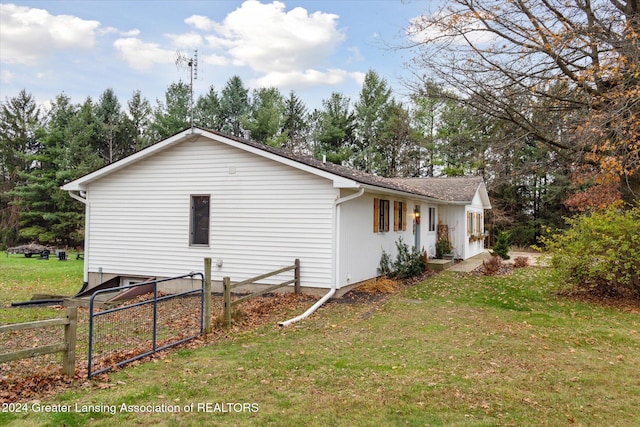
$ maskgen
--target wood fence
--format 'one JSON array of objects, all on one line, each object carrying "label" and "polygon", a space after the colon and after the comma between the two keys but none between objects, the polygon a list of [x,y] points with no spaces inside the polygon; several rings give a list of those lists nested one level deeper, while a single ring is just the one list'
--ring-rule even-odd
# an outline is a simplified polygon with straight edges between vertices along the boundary
[{"label": "wood fence", "polygon": [[75,375],[77,316],[77,307],[66,307],[66,317],[46,320],[0,326],[0,333],[29,329],[37,329],[55,326],[64,326],[64,342],[6,353],[0,354],[0,363],[28,358],[41,355],[63,352],[62,370],[64,374],[70,377]]},{"label": "wood fence", "polygon": [[[228,326],[231,322],[232,306],[244,301],[254,298],[258,296],[288,285],[293,284],[295,293],[300,294],[300,261],[296,258],[294,264],[274,271],[250,278],[238,283],[231,284],[231,277],[223,277],[223,297],[224,301],[223,312],[223,321]],[[241,286],[256,284],[260,280],[286,272],[294,269],[294,275],[293,279],[285,281],[281,283],[269,286],[254,293],[248,294],[231,301],[231,290]]]}]

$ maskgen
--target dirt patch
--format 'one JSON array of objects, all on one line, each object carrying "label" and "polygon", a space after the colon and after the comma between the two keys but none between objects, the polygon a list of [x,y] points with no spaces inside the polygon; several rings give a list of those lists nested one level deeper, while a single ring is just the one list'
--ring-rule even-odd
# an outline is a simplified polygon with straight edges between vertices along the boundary
[{"label": "dirt patch", "polygon": [[398,280],[384,277],[372,279],[365,282],[356,288],[344,294],[343,297],[331,299],[328,303],[347,304],[359,304],[374,303],[382,301],[408,287],[412,286],[425,280],[429,277],[434,276],[438,272],[429,271],[425,271],[422,275],[404,280]]}]

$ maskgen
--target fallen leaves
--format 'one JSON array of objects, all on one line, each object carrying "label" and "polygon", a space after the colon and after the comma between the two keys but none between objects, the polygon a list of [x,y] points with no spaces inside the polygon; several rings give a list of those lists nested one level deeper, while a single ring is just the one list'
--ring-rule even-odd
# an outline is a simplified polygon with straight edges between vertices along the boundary
[{"label": "fallen leaves", "polygon": [[[88,315],[86,310],[80,309],[79,314],[78,342],[76,366],[76,374],[73,379],[62,375],[59,357],[43,356],[0,364],[0,403],[24,401],[43,398],[69,389],[86,388],[109,389],[120,384],[110,382],[108,374],[100,374],[93,377],[90,382],[87,378]],[[180,344],[172,349],[196,348],[214,344],[218,341],[228,339],[241,332],[252,330],[269,323],[275,324],[291,312],[297,312],[307,308],[314,299],[308,295],[285,294],[269,294],[244,302],[239,307],[240,314],[227,329],[219,325],[214,327],[211,334],[198,336],[193,340]],[[185,320],[186,303],[165,304],[157,314],[166,327],[174,331],[173,336],[158,340],[158,347],[187,335],[183,329],[194,329],[191,320]],[[92,362],[95,370],[111,366],[114,370],[118,369],[117,364],[147,350],[146,342],[136,341],[133,337],[125,338],[126,348],[109,349],[102,357]],[[59,341],[60,337],[53,334],[38,334],[28,330],[21,334],[12,333],[10,338],[12,348],[28,348],[38,345],[46,345],[50,340]],[[128,366],[150,361],[171,364],[170,349],[129,363]],[[149,322],[146,312],[138,310],[136,314],[119,320],[139,326]],[[214,319],[220,316],[221,298],[217,296],[212,296],[214,311],[212,315]],[[143,301],[145,297],[140,296],[134,302]]]}]

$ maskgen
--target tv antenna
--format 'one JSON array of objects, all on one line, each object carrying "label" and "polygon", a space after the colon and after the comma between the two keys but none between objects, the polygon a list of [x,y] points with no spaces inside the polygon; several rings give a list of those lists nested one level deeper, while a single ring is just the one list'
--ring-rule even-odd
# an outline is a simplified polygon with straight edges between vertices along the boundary
[{"label": "tv antenna", "polygon": [[179,51],[176,51],[175,62],[176,65],[179,69],[189,67],[190,71],[190,125],[192,130],[194,126],[194,110],[193,87],[193,81],[197,80],[198,64],[198,53],[197,48],[194,52],[193,57],[188,57],[183,53]]}]

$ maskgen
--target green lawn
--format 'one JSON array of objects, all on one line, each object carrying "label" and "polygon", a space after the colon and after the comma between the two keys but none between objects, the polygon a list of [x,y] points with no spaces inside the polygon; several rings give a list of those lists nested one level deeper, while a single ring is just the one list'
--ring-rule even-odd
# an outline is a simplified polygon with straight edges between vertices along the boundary
[{"label": "green lawn", "polygon": [[34,294],[47,294],[72,296],[80,290],[83,282],[83,261],[75,260],[75,253],[67,254],[69,259],[65,261],[59,261],[53,256],[46,260],[39,260],[37,256],[28,259],[22,255],[8,255],[0,252],[0,324],[32,321],[55,317],[59,317],[59,311],[44,307],[15,309],[11,307],[11,303],[30,300]]},{"label": "green lawn", "polygon": [[[640,426],[640,312],[578,302],[556,295],[557,284],[548,269],[529,268],[517,270],[510,276],[484,277],[446,272],[404,290],[379,303],[358,304],[329,303],[303,321],[283,330],[273,323],[249,332],[236,332],[228,339],[205,347],[167,352],[164,359],[128,367],[109,375],[109,382],[79,382],[77,391],[63,393],[41,401],[64,412],[33,413],[43,407],[22,401],[29,413],[0,412],[0,425],[33,426],[189,425],[358,426],[417,425],[491,426],[496,425],[595,425]],[[136,412],[132,404],[144,409],[151,404],[158,412]],[[48,266],[69,268],[50,261]]]}]

